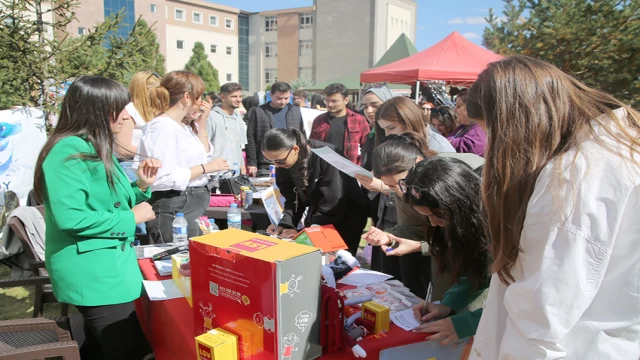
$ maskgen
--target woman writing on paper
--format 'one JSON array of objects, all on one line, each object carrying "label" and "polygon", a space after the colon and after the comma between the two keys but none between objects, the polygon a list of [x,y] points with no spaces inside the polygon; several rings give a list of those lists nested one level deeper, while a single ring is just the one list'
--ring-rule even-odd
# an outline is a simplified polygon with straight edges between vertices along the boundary
[{"label": "woman writing on paper", "polygon": [[301,132],[295,129],[273,129],[266,133],[262,146],[262,151],[265,158],[276,165],[276,183],[285,199],[283,216],[277,226],[271,225],[267,232],[286,238],[293,238],[298,232],[298,225],[305,214],[304,226],[333,224],[347,245],[351,253],[355,256],[367,218],[366,205],[358,184],[355,179],[343,173],[311,151],[312,148],[328,147],[335,151],[331,145],[316,140],[307,140]]}]

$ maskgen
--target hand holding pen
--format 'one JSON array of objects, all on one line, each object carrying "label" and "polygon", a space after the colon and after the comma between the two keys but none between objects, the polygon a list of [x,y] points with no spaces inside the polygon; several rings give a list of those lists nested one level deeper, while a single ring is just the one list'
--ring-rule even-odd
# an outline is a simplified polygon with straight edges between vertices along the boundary
[{"label": "hand holding pen", "polygon": [[[423,303],[416,305],[413,309],[415,318],[421,322],[421,325],[414,329],[413,332],[420,333],[428,333],[432,334],[425,339],[427,340],[441,340],[440,344],[445,345],[457,340],[459,340],[451,319],[452,309],[448,306],[440,304],[431,303],[432,284],[430,282],[427,294],[426,299]],[[442,320],[432,321],[436,319]]]}]

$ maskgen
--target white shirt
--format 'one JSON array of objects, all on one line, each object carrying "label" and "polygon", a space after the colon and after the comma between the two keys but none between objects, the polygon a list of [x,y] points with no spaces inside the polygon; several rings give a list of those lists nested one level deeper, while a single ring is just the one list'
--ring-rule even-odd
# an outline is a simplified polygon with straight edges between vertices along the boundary
[{"label": "white shirt", "polygon": [[[569,359],[576,360],[639,359],[640,352],[640,169],[632,162],[608,151],[592,139],[582,144],[580,154],[571,151],[548,164],[539,176],[527,208],[521,239],[521,250],[512,272],[515,282],[506,287],[494,273],[491,281],[489,293],[469,359],[503,360],[510,359]],[[609,148],[620,150],[620,145],[600,127],[596,127],[598,138]],[[625,112],[620,109],[615,112],[623,117]],[[628,149],[622,149],[622,154],[629,155]]]},{"label": "white shirt", "polygon": [[146,125],[146,123],[142,116],[135,107],[131,101],[125,108],[133,120],[134,122],[134,128],[132,134],[132,146],[138,147],[141,139],[143,135],[143,130]]},{"label": "white shirt", "polygon": [[213,146],[210,145],[210,151],[206,152],[205,148],[198,137],[188,125],[180,124],[167,116],[161,116],[154,119],[146,125],[139,148],[134,160],[134,168],[139,164],[140,159],[145,160],[148,156],[162,161],[162,166],[157,175],[157,180],[151,187],[152,191],[158,191],[175,190],[182,191],[188,187],[200,187],[208,184],[208,178],[205,174],[191,180],[191,167],[207,163],[213,159],[212,154]]}]

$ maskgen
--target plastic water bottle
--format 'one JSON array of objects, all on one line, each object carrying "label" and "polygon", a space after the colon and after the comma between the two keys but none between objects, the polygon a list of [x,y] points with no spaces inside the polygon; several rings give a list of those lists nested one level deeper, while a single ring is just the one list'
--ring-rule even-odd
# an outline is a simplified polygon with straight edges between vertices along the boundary
[{"label": "plastic water bottle", "polygon": [[219,231],[219,228],[215,222],[215,219],[213,218],[209,218],[210,228],[211,226],[211,231],[214,232]]},{"label": "plastic water bottle", "polygon": [[228,211],[227,216],[228,228],[231,229],[241,229],[241,212],[237,204],[233,203],[230,207]]},{"label": "plastic water bottle", "polygon": [[188,235],[187,231],[188,223],[184,217],[184,213],[177,213],[175,218],[172,224],[173,228],[173,246],[182,246],[188,244]]},{"label": "plastic water bottle", "polygon": [[236,162],[234,162],[231,170],[233,170],[233,176],[239,176],[240,174],[240,168],[238,163]]}]

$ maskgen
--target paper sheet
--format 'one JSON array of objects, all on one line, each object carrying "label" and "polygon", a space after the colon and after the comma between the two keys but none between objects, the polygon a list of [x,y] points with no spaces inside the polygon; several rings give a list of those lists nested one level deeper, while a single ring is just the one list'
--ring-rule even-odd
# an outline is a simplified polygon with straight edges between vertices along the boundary
[{"label": "paper sheet", "polygon": [[411,331],[420,325],[420,322],[416,320],[413,313],[413,309],[407,309],[407,310],[391,313],[390,317],[393,323],[399,327],[407,331]]},{"label": "paper sheet", "polygon": [[170,248],[171,247],[160,247],[153,246],[149,247],[145,247],[143,251],[143,252],[145,258],[150,258],[154,255],[161,252],[166,250]]},{"label": "paper sheet", "polygon": [[317,155],[335,167],[339,170],[352,177],[355,177],[356,174],[360,174],[369,177],[373,178],[374,177],[372,173],[357,165],[345,158],[329,148],[325,146],[325,147],[314,149],[311,150]]},{"label": "paper sheet", "polygon": [[172,261],[170,260],[158,260],[160,261],[155,261],[154,264],[158,272],[161,276],[168,276],[172,275]]},{"label": "paper sheet", "polygon": [[155,301],[167,300],[171,299],[182,298],[183,296],[176,284],[172,280],[152,281],[142,280],[147,294],[150,300]]},{"label": "paper sheet", "polygon": [[391,275],[385,274],[380,272],[363,269],[359,269],[354,271],[345,277],[338,281],[338,283],[355,286],[365,286],[370,284],[382,282],[391,278]]}]

